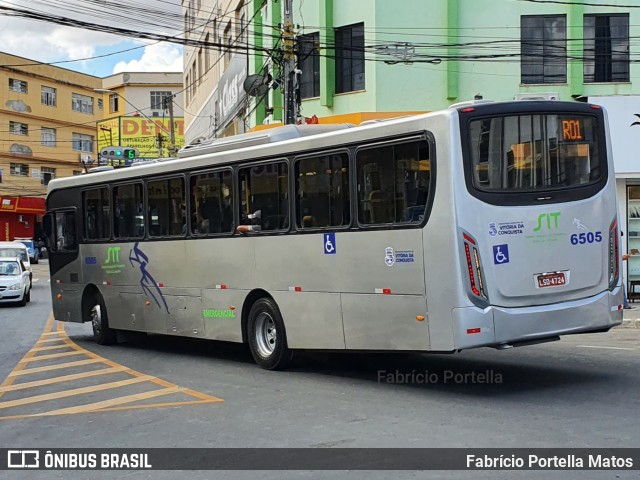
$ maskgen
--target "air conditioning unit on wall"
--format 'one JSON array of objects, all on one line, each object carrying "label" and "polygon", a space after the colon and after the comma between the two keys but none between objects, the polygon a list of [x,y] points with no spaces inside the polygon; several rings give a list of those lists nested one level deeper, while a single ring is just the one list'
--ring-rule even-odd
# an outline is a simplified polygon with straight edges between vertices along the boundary
[{"label": "air conditioning unit on wall", "polygon": [[514,95],[514,100],[521,101],[556,101],[560,100],[559,93],[555,92],[542,92],[540,93],[518,93]]},{"label": "air conditioning unit on wall", "polygon": [[82,164],[87,165],[91,165],[94,161],[91,154],[80,154],[80,160]]}]

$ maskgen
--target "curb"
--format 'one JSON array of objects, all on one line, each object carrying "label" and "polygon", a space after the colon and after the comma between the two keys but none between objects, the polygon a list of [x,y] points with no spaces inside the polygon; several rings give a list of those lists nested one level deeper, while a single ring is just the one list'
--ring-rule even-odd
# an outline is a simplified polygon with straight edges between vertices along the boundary
[{"label": "curb", "polygon": [[619,328],[635,328],[640,329],[640,319],[624,319],[621,325],[619,325]]}]

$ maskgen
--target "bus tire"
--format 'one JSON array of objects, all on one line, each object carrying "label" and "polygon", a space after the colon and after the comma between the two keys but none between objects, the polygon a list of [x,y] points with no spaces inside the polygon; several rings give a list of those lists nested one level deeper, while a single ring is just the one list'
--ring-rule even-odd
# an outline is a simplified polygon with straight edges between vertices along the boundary
[{"label": "bus tire", "polygon": [[92,325],[94,338],[95,342],[100,345],[111,345],[116,343],[116,330],[109,328],[107,310],[101,295],[97,297],[95,297],[91,305],[89,313]]},{"label": "bus tire", "polygon": [[247,329],[249,346],[252,355],[257,364],[261,367],[268,370],[277,370],[284,369],[292,358],[292,353],[287,345],[286,334],[283,320],[276,303],[271,298],[259,298],[252,306],[249,313]]}]

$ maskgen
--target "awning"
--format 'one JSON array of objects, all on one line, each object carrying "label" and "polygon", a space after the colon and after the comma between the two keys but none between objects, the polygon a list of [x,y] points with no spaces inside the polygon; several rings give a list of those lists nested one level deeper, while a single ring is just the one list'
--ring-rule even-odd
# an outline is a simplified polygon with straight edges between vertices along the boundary
[{"label": "awning", "polygon": [[24,214],[45,214],[45,199],[40,197],[34,197],[22,196],[20,197],[0,196],[0,213],[5,212]]}]

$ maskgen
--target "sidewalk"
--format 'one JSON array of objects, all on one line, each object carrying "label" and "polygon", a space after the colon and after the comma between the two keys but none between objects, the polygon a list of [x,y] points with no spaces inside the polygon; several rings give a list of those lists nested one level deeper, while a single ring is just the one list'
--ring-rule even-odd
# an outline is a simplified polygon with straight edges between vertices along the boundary
[{"label": "sidewalk", "polygon": [[640,328],[640,303],[632,302],[628,304],[635,308],[632,310],[624,310],[623,319],[623,324],[619,327],[626,328]]}]

